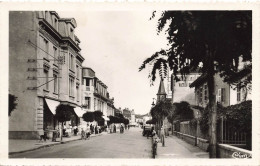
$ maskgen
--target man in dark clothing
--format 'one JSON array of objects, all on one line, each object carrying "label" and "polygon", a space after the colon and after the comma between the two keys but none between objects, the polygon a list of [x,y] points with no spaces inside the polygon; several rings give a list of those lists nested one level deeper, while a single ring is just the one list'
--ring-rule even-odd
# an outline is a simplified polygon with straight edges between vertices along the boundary
[{"label": "man in dark clothing", "polygon": [[116,133],[116,125],[114,123],[114,133]]}]

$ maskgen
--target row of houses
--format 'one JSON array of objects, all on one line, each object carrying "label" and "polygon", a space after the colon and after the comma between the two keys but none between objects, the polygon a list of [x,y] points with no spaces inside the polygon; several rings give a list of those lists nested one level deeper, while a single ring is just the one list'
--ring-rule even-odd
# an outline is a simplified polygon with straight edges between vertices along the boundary
[{"label": "row of houses", "polygon": [[16,96],[16,108],[9,117],[9,139],[32,139],[37,138],[46,130],[57,129],[59,124],[55,116],[56,107],[60,104],[68,105],[74,108],[74,113],[72,119],[65,124],[73,126],[82,124],[82,115],[88,111],[102,111],[105,124],[109,121],[108,116],[114,116],[118,110],[114,105],[114,99],[109,94],[107,85],[100,80],[93,69],[82,65],[85,60],[81,54],[80,39],[76,36],[75,31],[77,24],[75,18],[62,18],[54,11],[11,11],[9,14],[9,94]]}]

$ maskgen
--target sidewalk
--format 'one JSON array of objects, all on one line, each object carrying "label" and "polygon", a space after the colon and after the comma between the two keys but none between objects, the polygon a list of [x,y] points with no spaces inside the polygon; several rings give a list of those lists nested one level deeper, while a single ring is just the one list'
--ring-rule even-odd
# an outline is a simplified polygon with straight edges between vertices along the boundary
[{"label": "sidewalk", "polygon": [[165,147],[162,147],[162,144],[163,143],[159,142],[157,148],[157,153],[156,158],[209,158],[209,156],[208,152],[206,152],[197,147],[190,144],[176,137],[171,135],[172,136],[167,136],[167,138],[165,138]]},{"label": "sidewalk", "polygon": [[[57,138],[55,143],[51,141],[51,139],[45,141],[47,142],[36,140],[28,140],[14,139],[10,139],[9,142],[9,155],[17,153],[21,153],[23,152],[30,151],[46,147],[53,146],[59,144],[61,144],[60,139],[61,138]],[[79,140],[81,139],[81,135],[77,135],[77,136],[72,135],[71,137],[63,137],[62,141],[64,141],[61,143],[67,143],[73,141]],[[93,137],[107,134],[107,132],[103,132],[99,134],[92,134],[91,137]]]}]

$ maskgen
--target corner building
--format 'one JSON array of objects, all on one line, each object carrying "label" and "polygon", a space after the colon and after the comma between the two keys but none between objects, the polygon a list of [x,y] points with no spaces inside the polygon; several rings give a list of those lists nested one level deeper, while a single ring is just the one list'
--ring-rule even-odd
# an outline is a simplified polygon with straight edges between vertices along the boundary
[{"label": "corner building", "polygon": [[[62,18],[54,11],[13,11],[9,13],[9,94],[17,96],[17,106],[9,118],[9,139],[34,139],[39,137],[46,130],[57,129],[58,123],[54,116],[56,112],[56,107],[60,104],[71,105],[76,113],[81,109],[81,93],[82,63],[84,60],[80,53],[81,48],[79,46],[80,41],[74,33],[75,28],[77,27],[76,20],[72,18],[68,19]],[[75,112],[71,121],[66,124],[77,125],[79,118]],[[62,62],[57,60],[62,58]]]}]

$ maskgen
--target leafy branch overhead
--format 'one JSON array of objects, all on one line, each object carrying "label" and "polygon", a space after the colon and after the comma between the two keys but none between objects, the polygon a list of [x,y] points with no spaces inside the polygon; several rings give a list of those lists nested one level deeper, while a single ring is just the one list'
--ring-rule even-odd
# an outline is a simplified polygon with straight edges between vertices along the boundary
[{"label": "leafy branch overhead", "polygon": [[[220,72],[225,79],[227,79],[238,72],[239,62],[239,57],[241,57],[243,62],[251,62],[252,56],[251,57],[252,47],[252,11],[163,11],[158,20],[157,33],[165,32],[167,34],[168,48],[165,48],[155,53],[144,61],[139,70],[140,71],[147,67],[147,65],[153,65],[153,68],[150,74],[150,77],[153,82],[156,78],[156,71],[159,70],[161,74],[166,72],[167,66],[172,70],[175,75],[180,72],[183,75],[195,70],[199,68],[202,73],[207,73],[211,65],[212,67],[212,60],[214,61],[213,65],[216,67],[214,72]],[[156,12],[153,12],[150,19],[154,19]],[[163,78],[163,74],[159,75]]]}]

